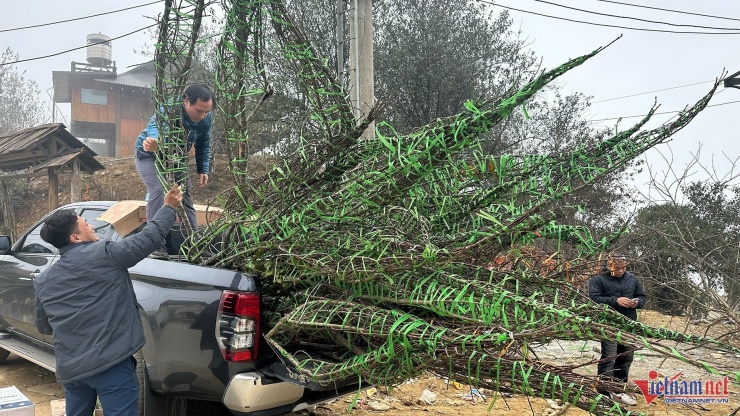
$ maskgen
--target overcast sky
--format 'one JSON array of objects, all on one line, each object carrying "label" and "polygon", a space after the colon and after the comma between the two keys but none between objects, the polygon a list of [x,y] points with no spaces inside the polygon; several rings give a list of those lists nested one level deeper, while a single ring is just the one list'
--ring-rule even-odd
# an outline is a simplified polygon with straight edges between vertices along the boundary
[{"label": "overcast sky", "polygon": [[[0,47],[4,51],[6,46],[19,55],[20,60],[29,59],[54,54],[86,45],[86,35],[100,33],[113,38],[124,35],[154,24],[154,18],[162,11],[164,2],[160,1],[150,5],[100,16],[70,22],[20,30],[0,32]],[[154,0],[118,0],[114,2],[94,0],[73,0],[61,1],[39,0],[0,0],[3,11],[0,15],[0,31],[15,28],[55,22],[119,10],[154,2]],[[49,100],[47,93],[52,94],[52,71],[69,71],[72,61],[86,63],[87,49],[81,49],[47,58],[18,63],[16,67],[21,71],[25,71],[26,78],[36,81],[45,99]],[[133,52],[153,43],[150,30],[144,30],[112,41],[112,54],[119,73],[127,71],[132,67],[152,59]],[[67,120],[60,120],[57,112],[57,122],[62,121],[69,127],[69,104],[59,104]]]},{"label": "overcast sky", "polygon": [[[593,97],[594,103],[588,116],[597,126],[613,126],[616,120],[598,120],[646,114],[656,97],[661,106],[659,112],[679,110],[696,101],[708,91],[712,81],[725,69],[731,74],[740,70],[740,1],[734,0],[624,0],[625,3],[731,18],[736,20],[724,20],[621,5],[601,0],[552,0],[557,4],[602,13],[684,25],[735,28],[730,34],[710,35],[649,32],[589,25],[531,14],[536,13],[602,24],[686,32],[717,32],[713,30],[692,27],[663,25],[586,13],[555,6],[539,0],[502,0],[496,3],[530,12],[510,11],[514,21],[513,29],[520,29],[530,43],[530,48],[542,57],[544,66],[550,68],[609,43],[621,34],[622,38],[589,62],[565,75],[561,82],[567,92],[577,91]],[[87,34],[102,33],[114,38],[153,24],[151,19],[161,11],[163,3],[159,3],[98,17],[25,30],[0,32],[0,48],[10,47],[22,60],[51,54],[85,45]],[[673,158],[673,169],[682,170],[701,145],[701,161],[706,165],[714,164],[720,174],[727,174],[731,161],[740,157],[740,147],[737,138],[740,102],[707,108],[667,146],[648,152],[647,160],[658,172],[667,169],[662,156]],[[141,5],[152,0],[121,0],[114,2],[87,0],[54,1],[44,0],[0,0],[3,10],[0,14],[0,30],[64,20]],[[20,63],[16,66],[38,83],[43,95],[52,87],[52,70],[69,70],[71,61],[85,62],[87,52],[82,49],[53,57]],[[142,31],[112,41],[114,58],[120,73],[149,59],[132,51],[151,43],[149,32]],[[709,105],[740,101],[740,89],[721,89]],[[657,115],[648,127],[654,127],[675,115]],[[626,128],[639,119],[626,117],[620,124],[620,129]],[[68,122],[69,106],[62,105],[61,109]],[[613,99],[640,93],[631,98]],[[697,178],[707,176],[699,172]]]},{"label": "overcast sky", "polygon": [[[689,32],[718,32],[710,29],[655,24],[576,11],[534,0],[500,0],[497,4],[514,7],[523,11],[510,10],[515,29],[519,27],[547,68],[551,68],[608,43],[623,34],[621,39],[582,66],[561,77],[567,91],[579,91],[594,98],[589,117],[598,126],[614,126],[615,120],[595,121],[605,119],[646,114],[656,99],[661,106],[658,112],[676,111],[694,103],[710,90],[712,80],[721,76],[724,68],[731,74],[740,71],[740,0],[726,0],[697,1],[691,0],[624,0],[620,2],[701,14],[728,17],[736,20],[725,20],[632,7],[598,0],[552,0],[557,4],[595,12],[686,25],[733,28],[732,34],[710,35],[649,32],[598,26],[535,15],[537,13],[562,18],[609,25]],[[740,156],[740,142],[738,138],[740,107],[740,102],[708,108],[700,113],[692,123],[675,135],[671,143],[649,151],[646,156],[648,162],[657,171],[665,171],[668,167],[662,157],[672,158],[674,170],[682,171],[701,146],[701,162],[709,167],[713,164],[720,175],[728,174],[732,162]],[[740,89],[720,87],[710,106],[740,100]],[[676,115],[655,115],[648,127],[653,128]],[[626,118],[619,124],[620,130],[634,124],[640,118]],[[669,88],[673,89],[634,96],[629,98],[612,99]],[[648,178],[644,175],[638,179],[641,191]],[[695,169],[697,179],[707,176]],[[696,83],[702,84],[681,88],[673,88]]]}]

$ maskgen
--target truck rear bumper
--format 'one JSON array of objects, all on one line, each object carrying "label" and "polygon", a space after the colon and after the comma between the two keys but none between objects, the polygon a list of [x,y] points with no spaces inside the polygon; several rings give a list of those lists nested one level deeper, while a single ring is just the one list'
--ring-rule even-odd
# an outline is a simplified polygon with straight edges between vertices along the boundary
[{"label": "truck rear bumper", "polygon": [[291,411],[296,411],[308,407],[302,401],[304,393],[304,387],[284,382],[270,382],[257,372],[239,373],[231,379],[223,396],[223,404],[231,411],[236,414],[270,414],[280,408],[283,414],[287,408]]}]

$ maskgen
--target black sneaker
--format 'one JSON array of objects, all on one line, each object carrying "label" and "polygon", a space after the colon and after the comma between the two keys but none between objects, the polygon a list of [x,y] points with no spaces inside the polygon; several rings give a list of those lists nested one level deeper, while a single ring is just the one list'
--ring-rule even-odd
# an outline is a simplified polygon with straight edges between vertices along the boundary
[{"label": "black sneaker", "polygon": [[170,260],[169,259],[169,255],[166,250],[157,250],[153,252],[147,257],[154,259]]}]

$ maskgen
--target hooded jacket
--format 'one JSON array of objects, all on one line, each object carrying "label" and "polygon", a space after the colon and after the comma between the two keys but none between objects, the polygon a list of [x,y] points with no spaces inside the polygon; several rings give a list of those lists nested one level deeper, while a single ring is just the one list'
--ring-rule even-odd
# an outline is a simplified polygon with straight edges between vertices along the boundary
[{"label": "hooded jacket", "polygon": [[33,280],[36,298],[36,326],[42,334],[53,335],[56,361],[56,377],[60,384],[80,380],[102,372],[131,357],[137,351],[142,348],[146,340],[137,307],[137,302],[132,283],[127,269],[135,265],[163,244],[166,235],[174,224],[176,213],[172,207],[165,205],[140,232],[117,242],[103,240],[66,245],[60,249],[60,259]]}]

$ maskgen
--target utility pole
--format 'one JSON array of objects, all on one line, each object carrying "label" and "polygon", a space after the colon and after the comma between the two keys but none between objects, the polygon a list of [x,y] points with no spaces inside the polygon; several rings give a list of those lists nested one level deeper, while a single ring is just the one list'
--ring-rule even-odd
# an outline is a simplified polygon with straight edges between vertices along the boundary
[{"label": "utility pole", "polygon": [[340,84],[343,82],[344,76],[344,68],[345,38],[344,40],[345,32],[345,26],[346,18],[345,20],[346,8],[346,0],[337,0],[337,14],[336,18],[337,24],[336,32],[337,40],[337,79]]},{"label": "utility pole", "polygon": [[[350,94],[351,102],[355,112],[355,117],[358,123],[363,120],[374,106],[375,102],[374,89],[373,42],[374,28],[373,30],[372,0],[350,0],[350,83],[351,87]],[[362,139],[374,138],[375,123],[371,123],[363,134]]]}]

